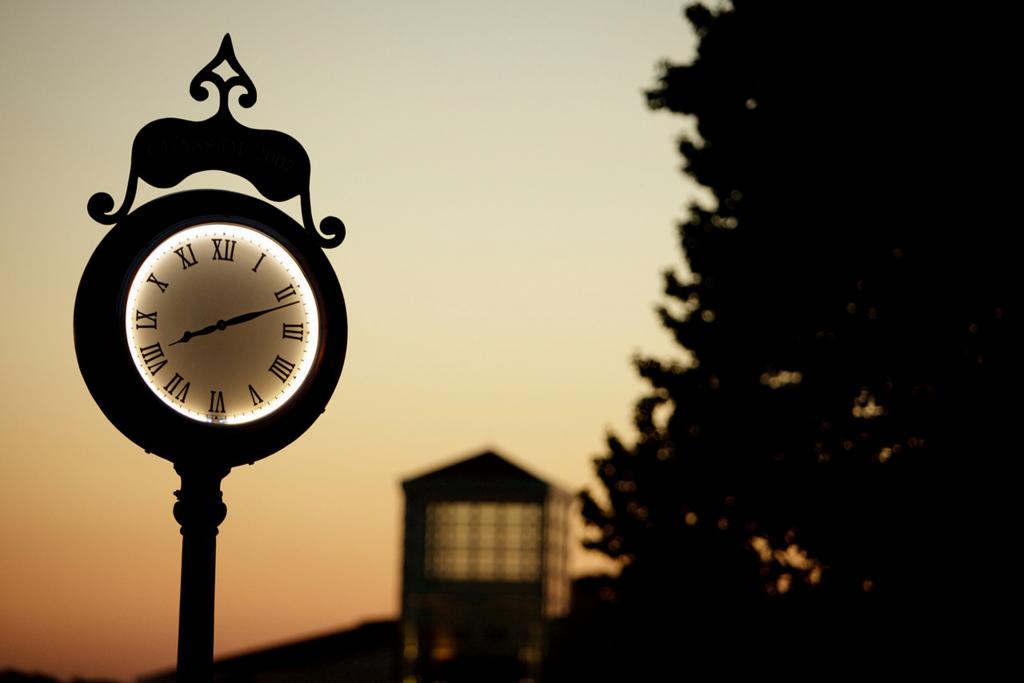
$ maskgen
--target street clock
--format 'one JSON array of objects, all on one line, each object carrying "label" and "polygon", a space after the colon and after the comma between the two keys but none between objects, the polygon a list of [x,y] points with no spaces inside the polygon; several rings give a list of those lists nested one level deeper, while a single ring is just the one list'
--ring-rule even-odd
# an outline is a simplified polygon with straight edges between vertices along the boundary
[{"label": "street clock", "polygon": [[[192,82],[192,96],[204,100],[203,83],[212,83],[220,95],[220,109],[206,122],[164,118],[146,125],[136,137],[126,200],[116,213],[109,195],[95,194],[89,203],[90,216],[103,223],[116,223],[97,248],[83,274],[75,306],[75,345],[81,371],[91,394],[112,424],[143,449],[177,463],[210,463],[231,467],[270,455],[298,438],[323,413],[339,378],[347,344],[346,310],[339,282],[323,250],[341,242],[345,227],[336,217],[323,220],[320,233],[312,223],[309,196],[309,160],[299,143],[282,132],[250,129],[236,122],[230,113],[228,93],[237,86],[245,89],[238,102],[245,107],[255,103],[255,88],[236,61],[227,36],[219,54]],[[138,179],[167,188],[199,170],[225,170],[250,179],[266,198],[280,200],[300,197],[305,226],[262,199],[225,191],[203,190],[172,193],[131,210]],[[237,74],[225,80],[214,69],[225,61]]]}]

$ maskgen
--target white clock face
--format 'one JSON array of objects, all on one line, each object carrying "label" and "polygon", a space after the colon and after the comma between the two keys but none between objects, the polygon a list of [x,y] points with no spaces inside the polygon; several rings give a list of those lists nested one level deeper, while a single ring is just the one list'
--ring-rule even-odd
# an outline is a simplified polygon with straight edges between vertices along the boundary
[{"label": "white clock face", "polygon": [[125,330],[135,366],[145,383],[164,404],[186,417],[203,422],[238,424],[260,419],[281,408],[300,387],[313,367],[319,340],[319,315],[313,291],[299,264],[276,240],[253,228],[227,223],[207,223],[180,230],[158,245],[144,260],[129,286],[126,305]]}]

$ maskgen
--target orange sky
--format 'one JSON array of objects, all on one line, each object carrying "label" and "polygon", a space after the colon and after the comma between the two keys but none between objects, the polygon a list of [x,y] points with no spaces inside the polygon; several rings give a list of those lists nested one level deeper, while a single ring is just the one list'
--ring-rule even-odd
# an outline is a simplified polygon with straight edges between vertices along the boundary
[{"label": "orange sky", "polygon": [[[96,191],[123,198],[132,138],[141,125],[160,117],[205,118],[215,105],[191,101],[186,86],[230,31],[239,60],[257,85],[259,101],[236,116],[249,127],[281,129],[299,139],[311,156],[313,215],[338,215],[350,228],[345,243],[330,254],[349,306],[350,342],[346,368],[327,412],[302,439],[274,457],[231,473],[223,487],[228,508],[218,550],[217,652],[231,652],[398,613],[400,478],[490,446],[570,490],[593,484],[589,459],[600,453],[606,428],[628,434],[632,403],[642,389],[628,362],[636,351],[664,355],[675,351],[652,315],[663,269],[679,262],[674,226],[693,190],[681,177],[673,141],[686,122],[646,110],[641,89],[652,83],[659,59],[688,59],[694,42],[680,14],[680,0],[609,0],[490,2],[139,3],[0,2],[0,121],[4,126],[1,276],[8,306],[0,340],[0,416],[0,665],[57,674],[126,678],[174,664],[181,536],[170,512],[177,479],[169,463],[143,453],[105,422],[77,373],[70,318],[79,276],[106,229],[88,219],[84,203]],[[252,188],[218,173],[192,177],[185,187]],[[143,187],[135,205],[164,193]]]}]

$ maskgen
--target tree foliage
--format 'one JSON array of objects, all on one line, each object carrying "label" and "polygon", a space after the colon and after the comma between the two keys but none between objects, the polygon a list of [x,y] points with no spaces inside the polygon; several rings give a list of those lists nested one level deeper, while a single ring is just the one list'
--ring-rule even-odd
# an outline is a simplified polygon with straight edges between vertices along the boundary
[{"label": "tree foliage", "polygon": [[685,172],[717,198],[713,209],[693,205],[678,232],[693,278],[665,273],[665,303],[656,310],[666,328],[695,360],[687,364],[642,357],[635,365],[652,389],[636,406],[633,442],[609,435],[607,452],[595,461],[603,496],[583,495],[585,520],[596,530],[588,545],[622,562],[621,602],[640,612],[675,610],[691,620],[730,618],[749,640],[771,641],[760,615],[812,632],[823,624],[873,623],[885,628],[910,615],[917,626],[948,615],[968,564],[960,559],[977,535],[980,499],[975,489],[1011,447],[1008,410],[1009,246],[1005,225],[962,212],[947,192],[976,191],[972,181],[951,182],[953,152],[943,157],[934,119],[935,88],[948,79],[934,63],[944,45],[919,36],[928,16],[872,10],[853,2],[811,4],[734,0],[728,8],[689,7],[685,14],[699,37],[698,55],[690,65],[664,64],[658,84],[646,94],[652,108],[696,117],[698,135],[679,141]]}]

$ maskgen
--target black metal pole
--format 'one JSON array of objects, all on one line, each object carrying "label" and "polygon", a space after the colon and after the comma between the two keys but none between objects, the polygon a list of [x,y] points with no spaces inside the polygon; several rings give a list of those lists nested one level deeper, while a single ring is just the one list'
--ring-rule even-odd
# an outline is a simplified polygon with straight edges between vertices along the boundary
[{"label": "black metal pole", "polygon": [[230,468],[202,467],[176,465],[175,469],[181,477],[181,489],[175,492],[178,501],[174,506],[174,517],[181,526],[182,542],[182,557],[177,674],[178,681],[199,682],[211,680],[212,672],[214,632],[214,610],[217,528],[227,515],[220,488],[221,479],[228,474]]}]

